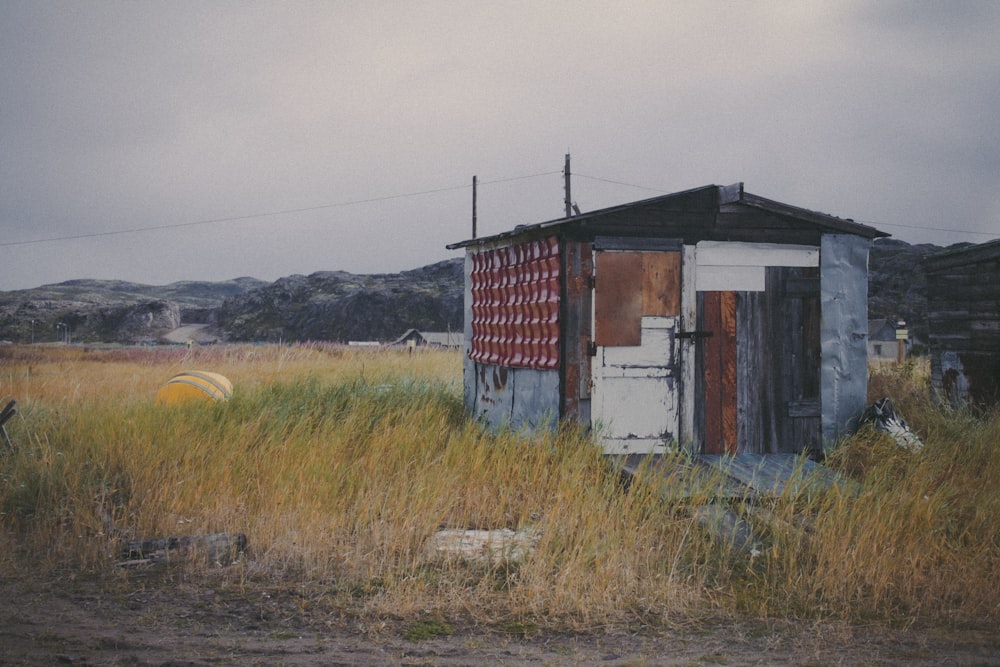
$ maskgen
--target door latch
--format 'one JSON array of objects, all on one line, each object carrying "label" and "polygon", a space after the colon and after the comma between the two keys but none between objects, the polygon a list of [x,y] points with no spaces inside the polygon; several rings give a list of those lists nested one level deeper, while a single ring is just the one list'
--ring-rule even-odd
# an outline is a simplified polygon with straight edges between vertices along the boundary
[{"label": "door latch", "polygon": [[687,331],[677,332],[675,336],[680,339],[699,339],[711,337],[714,333],[711,331],[699,331]]}]

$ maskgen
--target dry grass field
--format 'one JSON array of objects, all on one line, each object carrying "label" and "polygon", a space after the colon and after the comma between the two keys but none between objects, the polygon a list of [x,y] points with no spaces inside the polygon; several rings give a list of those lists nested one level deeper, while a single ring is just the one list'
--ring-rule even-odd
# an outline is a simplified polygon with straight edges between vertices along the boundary
[{"label": "dry grass field", "polygon": [[[760,541],[756,549],[740,550],[700,529],[691,508],[708,497],[667,501],[654,481],[626,486],[584,433],[571,429],[547,435],[486,432],[466,418],[461,404],[461,356],[448,351],[376,351],[318,344],[290,346],[226,346],[185,349],[91,349],[57,346],[0,347],[0,399],[17,398],[19,414],[6,425],[13,447],[0,453],[0,573],[8,596],[47,601],[69,615],[73,599],[98,600],[108,614],[130,608],[160,632],[165,618],[224,615],[230,629],[263,624],[269,633],[346,632],[359,641],[387,633],[404,643],[466,637],[454,662],[429,658],[430,663],[465,664],[480,662],[467,633],[535,641],[571,633],[598,655],[601,638],[701,632],[704,628],[731,627],[746,641],[764,641],[776,627],[806,643],[816,638],[815,664],[840,664],[816,627],[861,647],[884,631],[926,638],[906,655],[933,665],[943,646],[964,646],[971,664],[992,664],[1000,615],[1000,425],[998,415],[943,411],[930,400],[925,367],[918,363],[872,369],[871,397],[890,396],[926,445],[914,455],[868,427],[838,447],[827,463],[852,481],[821,494],[794,493],[754,506],[732,508],[752,523]],[[433,536],[442,529],[529,530],[534,537],[530,553],[519,559],[471,560],[447,556],[431,547]],[[246,550],[224,554],[186,553],[163,563],[124,565],[123,546],[134,539],[239,532],[247,536]],[[231,379],[236,391],[229,402],[163,406],[152,399],[171,376],[184,370],[212,370]],[[6,637],[25,664],[45,664],[22,639],[31,633],[12,629]],[[4,622],[11,629],[40,623],[28,610],[12,608]],[[587,662],[584,652],[547,655],[538,647],[538,663]],[[635,664],[659,664],[652,649],[634,654]],[[287,655],[287,664],[324,664],[305,660],[306,649]],[[90,646],[91,659],[119,654]],[[54,638],[47,658],[69,645]],[[678,664],[712,654],[693,651]],[[733,648],[727,664],[757,664],[738,660]],[[790,648],[788,665],[804,659]]]}]

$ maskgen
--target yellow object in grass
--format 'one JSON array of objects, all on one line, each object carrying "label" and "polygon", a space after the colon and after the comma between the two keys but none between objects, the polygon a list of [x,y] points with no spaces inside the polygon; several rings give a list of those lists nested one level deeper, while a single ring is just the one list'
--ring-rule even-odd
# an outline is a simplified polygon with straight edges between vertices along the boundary
[{"label": "yellow object in grass", "polygon": [[227,401],[232,395],[233,387],[229,379],[218,373],[203,371],[185,371],[174,376],[157,392],[155,400],[157,404],[166,405],[177,405],[197,401],[204,401],[209,400],[219,402]]}]

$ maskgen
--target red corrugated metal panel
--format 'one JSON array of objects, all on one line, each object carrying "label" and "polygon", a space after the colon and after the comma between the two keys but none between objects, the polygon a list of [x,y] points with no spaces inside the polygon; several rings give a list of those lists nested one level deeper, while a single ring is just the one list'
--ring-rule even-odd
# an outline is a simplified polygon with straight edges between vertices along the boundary
[{"label": "red corrugated metal panel", "polygon": [[560,262],[558,241],[556,236],[474,254],[470,279],[472,295],[472,342],[470,356],[474,361],[505,366],[550,369],[559,368],[559,326]]}]

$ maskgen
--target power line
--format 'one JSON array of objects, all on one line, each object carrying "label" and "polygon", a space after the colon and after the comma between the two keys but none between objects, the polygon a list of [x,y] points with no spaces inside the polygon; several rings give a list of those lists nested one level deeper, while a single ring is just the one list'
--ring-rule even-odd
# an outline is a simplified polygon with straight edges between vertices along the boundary
[{"label": "power line", "polygon": [[[470,185],[457,185],[414,192],[391,195],[304,207],[193,221],[108,231],[0,243],[0,247],[11,247],[61,241],[95,238],[169,229],[174,229],[228,222],[241,221],[291,214],[359,205],[427,195],[470,188]],[[480,182],[480,185],[490,185],[534,178],[563,173],[557,170],[546,172],[498,179]]]},{"label": "power line", "polygon": [[933,227],[928,227],[898,223],[877,222],[865,221],[856,221],[866,225],[877,226],[882,226],[899,227],[924,231],[934,231],[958,234],[984,236],[993,238],[998,235],[994,233],[979,232],[964,230],[953,229]]},{"label": "power line", "polygon": [[604,182],[611,184],[620,185],[628,187],[662,193],[666,194],[668,191],[661,188],[655,188],[628,183],[620,181],[582,174],[578,172],[574,172],[573,175],[579,177],[592,180]]}]

